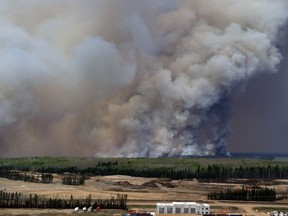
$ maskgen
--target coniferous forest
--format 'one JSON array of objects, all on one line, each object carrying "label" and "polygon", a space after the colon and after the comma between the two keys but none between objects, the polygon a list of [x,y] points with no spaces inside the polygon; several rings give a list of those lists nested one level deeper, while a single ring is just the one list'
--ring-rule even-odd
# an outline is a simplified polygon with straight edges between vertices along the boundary
[{"label": "coniferous forest", "polygon": [[210,192],[207,197],[207,198],[211,200],[233,200],[252,201],[275,201],[277,198],[275,189],[271,188],[243,188],[241,189],[235,189],[237,190],[228,189],[224,191],[216,192],[218,191]]},{"label": "coniferous forest", "polygon": [[60,209],[73,208],[76,206],[81,207],[88,207],[92,206],[95,210],[96,208],[107,209],[123,209],[123,210],[127,209],[127,195],[118,194],[117,197],[112,196],[110,199],[92,199],[90,194],[86,199],[74,199],[72,194],[69,199],[53,198],[47,198],[36,195],[38,194],[31,195],[33,194],[26,195],[16,192],[6,192],[0,189],[0,208],[34,208],[49,209],[47,208]]},{"label": "coniferous forest", "polygon": [[65,185],[84,185],[85,183],[85,175],[80,176],[72,175],[67,175],[63,177],[63,182],[61,182]]},{"label": "coniferous forest", "polygon": [[48,183],[48,184],[53,182],[53,175],[50,173],[40,173],[42,174],[36,173],[31,173],[23,172],[16,170],[14,170],[8,167],[1,167],[0,170],[0,177],[1,177],[13,180],[20,180],[25,182],[44,183]]},{"label": "coniferous forest", "polygon": [[[178,167],[174,168],[166,167],[145,167],[147,168],[120,167],[115,164],[109,163],[99,163],[94,166],[84,167],[86,168],[80,168],[76,166],[70,167],[40,167],[33,170],[44,174],[38,177],[26,174],[21,174],[21,172],[14,170],[19,169],[22,171],[31,171],[31,169],[27,167],[4,166],[0,167],[0,176],[6,178],[18,180],[37,182],[41,182],[41,181],[49,183],[53,181],[53,177],[50,173],[56,173],[60,174],[65,172],[76,173],[83,175],[87,174],[92,175],[126,175],[138,177],[145,177],[168,178],[176,180],[183,179],[191,179],[195,178],[200,180],[215,181],[224,181],[228,179],[262,179],[266,180],[279,179],[288,179],[288,165],[279,167],[278,165],[270,166],[252,166],[254,165],[243,167],[244,166],[235,167],[219,165],[198,166],[195,168],[188,168],[182,169]],[[77,178],[73,184],[76,185],[82,184],[82,179]],[[74,181],[68,177],[63,182],[64,184]]]}]

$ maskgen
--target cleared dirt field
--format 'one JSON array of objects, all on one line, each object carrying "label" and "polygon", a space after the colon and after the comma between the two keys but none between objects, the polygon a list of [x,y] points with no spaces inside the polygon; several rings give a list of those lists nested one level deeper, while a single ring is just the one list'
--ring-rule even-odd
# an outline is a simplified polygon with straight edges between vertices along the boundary
[{"label": "cleared dirt field", "polygon": [[[95,176],[87,179],[84,186],[78,186],[62,185],[61,176],[54,175],[54,183],[50,184],[32,183],[20,181],[16,181],[0,178],[0,190],[5,190],[9,192],[20,192],[24,194],[37,194],[41,196],[65,198],[69,199],[71,194],[75,198],[84,198],[90,194],[94,198],[109,198],[120,193],[128,194],[128,207],[136,209],[140,211],[155,211],[155,203],[160,202],[185,201],[205,202],[211,204],[211,212],[226,212],[241,213],[244,215],[263,215],[268,213],[253,210],[253,208],[267,207],[267,206],[284,208],[288,206],[287,201],[265,203],[263,202],[241,202],[213,201],[207,200],[207,193],[212,190],[219,190],[229,188],[241,188],[244,182],[238,183],[201,183],[196,180],[182,180],[172,181],[168,179],[144,178],[117,175],[111,176]],[[0,209],[0,215],[65,215],[84,214],[83,212],[79,213],[73,213],[73,210],[44,210]],[[273,181],[273,186],[276,190],[284,190],[288,188],[288,181]],[[113,214],[116,212],[106,212],[106,214]],[[272,183],[266,182],[266,186]],[[84,213],[90,215],[92,213]]]}]

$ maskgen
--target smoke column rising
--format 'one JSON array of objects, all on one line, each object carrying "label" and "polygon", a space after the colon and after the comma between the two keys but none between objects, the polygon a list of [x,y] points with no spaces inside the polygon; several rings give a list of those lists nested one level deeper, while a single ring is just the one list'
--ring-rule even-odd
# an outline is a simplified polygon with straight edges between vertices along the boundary
[{"label": "smoke column rising", "polygon": [[277,46],[279,32],[287,20],[288,0],[219,0],[215,1],[201,0],[147,0],[143,1],[127,0],[48,0],[44,1],[26,0],[24,4],[18,0],[1,0],[0,15],[0,156],[61,155],[73,156],[78,155],[86,156],[155,157],[187,155],[228,155],[226,147],[226,139],[230,132],[229,121],[231,114],[229,103],[231,95],[242,90],[250,79],[263,73],[275,73],[282,58]]}]

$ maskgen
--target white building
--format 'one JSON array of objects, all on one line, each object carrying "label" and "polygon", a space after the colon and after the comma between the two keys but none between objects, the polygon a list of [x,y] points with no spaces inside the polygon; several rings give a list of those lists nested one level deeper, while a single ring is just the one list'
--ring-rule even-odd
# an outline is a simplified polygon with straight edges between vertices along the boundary
[{"label": "white building", "polygon": [[173,202],[171,203],[157,203],[156,206],[156,213],[157,215],[162,214],[210,214],[210,205],[206,204],[199,203],[193,202]]}]

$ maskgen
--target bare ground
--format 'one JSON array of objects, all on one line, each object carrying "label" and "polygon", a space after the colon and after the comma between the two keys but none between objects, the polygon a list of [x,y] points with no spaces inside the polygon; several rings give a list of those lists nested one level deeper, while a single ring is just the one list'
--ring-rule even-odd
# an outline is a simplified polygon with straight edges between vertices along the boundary
[{"label": "bare ground", "polygon": [[[14,181],[0,178],[0,190],[5,190],[9,192],[20,192],[24,194],[37,194],[41,196],[65,198],[69,199],[71,194],[75,198],[84,198],[90,194],[94,198],[108,198],[116,195],[120,193],[128,194],[128,207],[135,208],[141,211],[155,211],[155,203],[160,202],[185,201],[208,202],[211,206],[211,211],[216,213],[225,212],[241,213],[244,215],[263,215],[268,213],[266,212],[253,211],[253,207],[264,207],[271,206],[286,207],[288,203],[287,201],[269,203],[259,202],[241,202],[213,201],[207,200],[207,193],[212,190],[219,190],[229,188],[240,188],[244,184],[228,183],[201,183],[196,180],[175,180],[151,178],[143,178],[117,175],[109,176],[96,176],[92,177],[86,181],[84,186],[61,185],[61,176],[54,175],[54,183],[50,184],[32,183],[20,181]],[[0,209],[0,215],[67,215],[65,214],[74,215],[73,210],[54,210]],[[273,186],[277,190],[283,190],[287,189],[287,182],[282,180]]]}]

